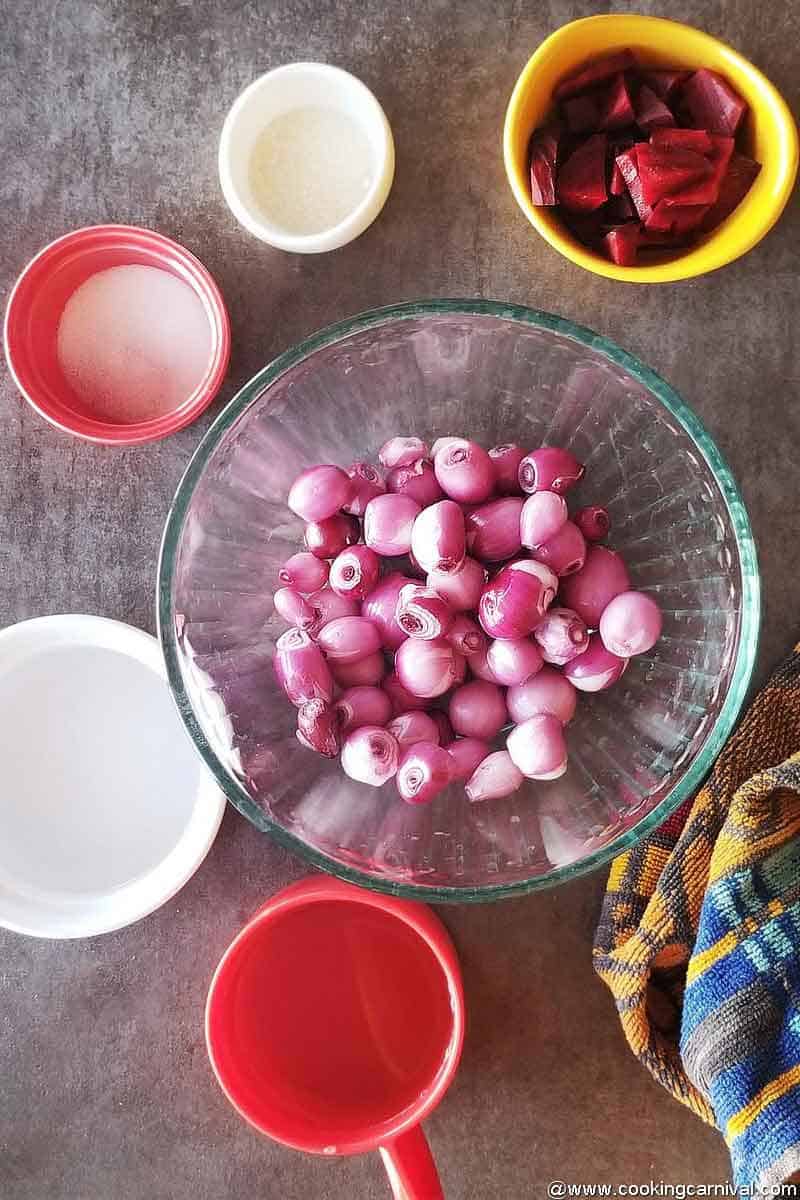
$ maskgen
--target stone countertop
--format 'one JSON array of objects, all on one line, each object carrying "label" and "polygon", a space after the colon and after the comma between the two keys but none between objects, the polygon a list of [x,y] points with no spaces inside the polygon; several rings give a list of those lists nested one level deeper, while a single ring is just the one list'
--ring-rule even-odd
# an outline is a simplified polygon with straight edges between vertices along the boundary
[{"label": "stone countertop", "polygon": [[[610,336],[663,374],[699,413],[733,466],[753,519],[765,585],[761,676],[796,637],[797,538],[798,350],[797,196],[776,230],[745,259],[707,278],[662,287],[623,285],[582,273],[535,236],[510,197],[500,155],[503,112],[515,78],[534,46],[557,25],[603,8],[592,3],[445,0],[277,0],[273,3],[147,0],[5,0],[0,65],[2,173],[0,180],[0,277],[5,293],[29,257],[50,239],[81,225],[117,220],[156,228],[192,249],[216,276],[229,306],[234,335],[231,371],[213,412],[178,435],[142,449],[116,450],[79,443],[48,427],[20,400],[6,371],[0,383],[0,624],[62,610],[102,613],[152,629],[154,573],[161,529],[177,481],[212,414],[267,360],[321,326],[377,304],[427,296],[486,296],[552,310]],[[0,1196],[5,1200],[151,1200],[385,1198],[388,1192],[377,1157],[330,1161],[305,1157],[262,1140],[235,1117],[210,1075],[202,1040],[202,1003],[212,968],[235,931],[263,898],[306,868],[230,811],[210,857],[188,886],[163,909],[125,932],[60,945],[0,933]],[[610,999],[591,971],[590,946],[604,882],[602,873],[558,890],[494,906],[440,909],[462,958],[469,1008],[469,1035],[457,1082],[427,1126],[448,1196],[458,1200],[521,1200],[546,1194],[546,1182],[717,1182],[728,1178],[727,1156],[719,1137],[666,1096],[629,1056]],[[216,142],[225,110],[246,82],[270,67],[299,58],[328,60],[358,73],[382,100],[397,139],[397,179],[381,219],[356,242],[333,254],[305,258],[276,252],[239,229],[223,202],[216,176]],[[765,70],[797,111],[800,9],[788,0],[755,6],[742,0],[681,0],[664,7],[641,0],[633,8],[690,21],[731,42]]]}]

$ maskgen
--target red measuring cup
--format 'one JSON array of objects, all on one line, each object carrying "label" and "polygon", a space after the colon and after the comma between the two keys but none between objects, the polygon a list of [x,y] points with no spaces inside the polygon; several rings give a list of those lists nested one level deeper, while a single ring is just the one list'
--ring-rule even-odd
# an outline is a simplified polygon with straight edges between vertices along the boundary
[{"label": "red measuring cup", "polygon": [[220,1085],[238,1112],[261,1132],[290,1147],[317,1154],[346,1155],[377,1149],[383,1158],[395,1200],[441,1200],[444,1194],[420,1123],[440,1101],[457,1068],[463,1041],[465,1017],[462,983],[456,954],[444,926],[426,906],[368,892],[324,876],[296,883],[273,896],[241,931],[222,958],[212,979],[206,1009],[206,1038],[210,1059]]}]

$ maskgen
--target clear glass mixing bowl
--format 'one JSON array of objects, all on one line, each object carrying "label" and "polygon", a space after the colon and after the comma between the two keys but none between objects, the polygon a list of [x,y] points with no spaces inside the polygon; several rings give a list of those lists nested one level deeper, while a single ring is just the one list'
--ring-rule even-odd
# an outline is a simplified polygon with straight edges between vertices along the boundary
[{"label": "clear glass mixing bowl", "polygon": [[[748,519],[736,486],[712,439],[672,389],[639,362],[603,338],[552,315],[491,302],[435,301],[369,312],[316,334],[266,367],[233,400],[204,437],[179,486],[164,534],[159,581],[159,625],[171,686],[191,737],[233,804],[258,827],[324,869],[362,885],[418,899],[476,901],[532,891],[597,867],[660,823],[702,780],[740,712],[756,654],[760,609],[758,568]],[[338,766],[298,745],[293,711],[276,683],[272,667],[273,644],[284,628],[271,603],[279,566],[301,543],[302,525],[284,502],[293,477],[312,463],[372,458],[383,441],[396,432],[421,436],[468,435],[488,446],[509,441],[566,445],[588,466],[578,499],[606,505],[613,523],[610,543],[624,554],[635,584],[656,596],[664,611],[664,634],[651,653],[634,660],[619,685],[607,692],[583,697],[568,732],[570,767],[560,781],[528,784],[506,800],[471,805],[456,784],[428,806],[407,806],[390,783],[379,791],[349,780]]]}]

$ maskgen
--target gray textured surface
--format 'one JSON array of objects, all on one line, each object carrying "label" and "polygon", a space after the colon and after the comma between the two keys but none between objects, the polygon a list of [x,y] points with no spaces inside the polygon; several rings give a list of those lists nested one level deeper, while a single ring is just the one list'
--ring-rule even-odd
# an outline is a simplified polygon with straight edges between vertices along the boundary
[{"label": "gray textured surface", "polygon": [[[766,594],[762,673],[796,635],[798,378],[797,199],[763,246],[724,272],[686,284],[644,289],[607,282],[575,270],[537,239],[512,202],[502,170],[499,133],[514,78],[537,42],[559,23],[606,7],[555,0],[546,3],[281,1],[277,3],[1,0],[0,283],[5,291],[31,253],[67,229],[108,219],[149,225],[186,243],[215,273],[228,303],[234,329],[234,360],[219,405],[264,362],[317,327],[373,305],[420,296],[485,295],[551,309],[610,335],[665,375],[708,423],[741,482],[758,538]],[[240,1123],[211,1079],[202,1043],[200,1011],[211,969],[233,933],[263,897],[304,869],[231,813],[207,862],[177,900],[128,931],[84,943],[53,945],[0,934],[0,1198],[6,1200],[212,1200],[250,1196],[281,1200],[388,1195],[377,1159],[313,1161],[263,1141]],[[443,911],[463,959],[471,1023],[462,1070],[429,1129],[449,1198],[512,1200],[544,1195],[547,1179],[714,1182],[727,1177],[727,1157],[717,1137],[659,1091],[626,1053],[609,998],[591,974],[589,951],[603,880],[597,876],[556,892],[491,908]],[[153,578],[161,526],[176,482],[208,419],[159,445],[123,452],[80,444],[51,430],[21,403],[5,373],[0,390],[0,624],[48,612],[84,610],[153,627]],[[237,227],[223,204],[215,173],[216,139],[225,110],[243,85],[271,65],[302,58],[329,60],[357,72],[379,94],[395,131],[398,156],[396,184],[382,218],[356,244],[319,258],[290,257],[257,243]],[[753,6],[748,0],[682,0],[659,9],[728,39],[764,68],[797,110],[800,9],[789,0]],[[645,0],[618,9],[656,10]]]}]

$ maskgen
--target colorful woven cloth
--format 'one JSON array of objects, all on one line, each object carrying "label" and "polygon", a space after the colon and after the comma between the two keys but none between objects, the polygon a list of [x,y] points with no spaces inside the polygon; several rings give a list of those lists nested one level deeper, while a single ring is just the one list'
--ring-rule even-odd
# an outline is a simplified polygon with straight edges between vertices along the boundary
[{"label": "colorful woven cloth", "polygon": [[594,951],[595,969],[613,992],[626,1038],[637,1057],[674,1096],[722,1132],[730,1149],[736,1185],[763,1188],[782,1183],[800,1169],[800,762],[800,643],[758,696],[720,756],[706,786],[658,831],[616,860],[612,866]]}]

